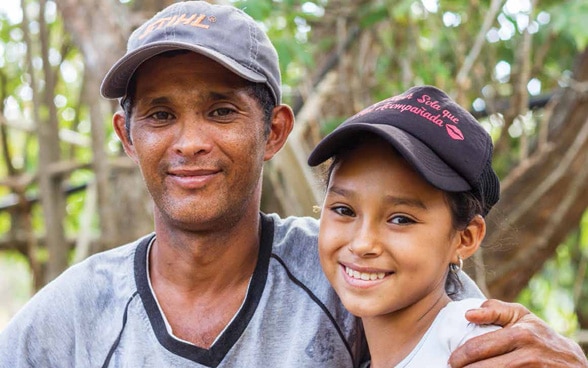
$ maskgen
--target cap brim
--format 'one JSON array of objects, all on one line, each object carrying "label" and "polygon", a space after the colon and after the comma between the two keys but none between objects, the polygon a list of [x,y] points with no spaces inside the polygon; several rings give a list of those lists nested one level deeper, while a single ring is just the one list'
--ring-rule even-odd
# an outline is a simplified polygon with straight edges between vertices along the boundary
[{"label": "cap brim", "polygon": [[155,56],[164,52],[174,50],[185,50],[192,51],[212,59],[246,80],[257,83],[267,83],[267,78],[263,75],[245,67],[232,59],[214,50],[196,45],[170,41],[154,42],[137,49],[127,54],[116,63],[111,68],[104,78],[101,87],[101,95],[107,98],[117,98],[125,96],[127,91],[128,83],[131,77],[142,63]]},{"label": "cap brim", "polygon": [[370,132],[379,136],[389,143],[431,184],[439,189],[454,192],[471,190],[471,185],[454,170],[436,155],[433,151],[417,138],[394,126],[383,124],[354,123],[347,126],[338,128],[323,139],[315,148],[309,156],[308,162],[309,166],[316,166],[334,156],[352,142],[357,140],[358,132]]}]

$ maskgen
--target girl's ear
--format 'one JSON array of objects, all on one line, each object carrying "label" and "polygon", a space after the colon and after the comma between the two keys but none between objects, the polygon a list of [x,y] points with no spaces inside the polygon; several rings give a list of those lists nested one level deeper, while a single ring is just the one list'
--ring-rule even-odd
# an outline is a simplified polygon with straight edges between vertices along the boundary
[{"label": "girl's ear", "polygon": [[465,260],[476,252],[485,236],[486,230],[486,226],[484,218],[480,215],[476,215],[470,222],[466,228],[460,231],[460,241],[452,258],[452,262],[459,265],[459,260],[458,256]]}]

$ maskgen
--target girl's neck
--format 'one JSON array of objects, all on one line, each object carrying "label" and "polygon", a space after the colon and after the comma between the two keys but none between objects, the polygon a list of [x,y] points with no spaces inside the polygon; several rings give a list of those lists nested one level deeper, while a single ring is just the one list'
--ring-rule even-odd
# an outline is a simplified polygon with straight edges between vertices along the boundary
[{"label": "girl's neck", "polygon": [[371,368],[388,368],[396,366],[412,351],[432,324],[438,314],[451,300],[443,290],[444,293],[423,299],[403,309],[384,315],[362,318],[371,357]]}]

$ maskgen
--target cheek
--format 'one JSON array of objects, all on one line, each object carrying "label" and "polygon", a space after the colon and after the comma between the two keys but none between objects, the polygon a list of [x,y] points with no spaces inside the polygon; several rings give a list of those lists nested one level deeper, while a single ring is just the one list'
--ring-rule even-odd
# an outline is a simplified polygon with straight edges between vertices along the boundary
[{"label": "cheek", "polygon": [[340,234],[340,228],[337,224],[330,220],[325,216],[321,216],[319,224],[320,228],[319,235],[319,252],[323,254],[327,254],[337,247],[337,244],[341,241],[339,236],[336,234]]},{"label": "cheek", "polygon": [[[262,165],[265,152],[265,141],[260,132],[255,132],[248,130],[237,129],[239,130],[221,133],[217,136],[216,143],[217,147],[227,156],[232,158],[234,161],[255,163],[255,165]],[[249,169],[250,164],[244,164],[239,167],[245,171]]]},{"label": "cheek", "polygon": [[132,146],[137,156],[143,161],[156,155],[170,145],[170,139],[171,135],[167,131],[149,132],[144,129],[136,128],[135,129],[131,128],[130,136],[131,138]]},{"label": "cheek", "polygon": [[324,268],[329,269],[335,268],[338,264],[338,255],[341,250],[346,248],[349,242],[347,226],[340,224],[336,222],[330,221],[323,216],[320,221],[320,230],[318,239],[319,247],[319,255]]}]

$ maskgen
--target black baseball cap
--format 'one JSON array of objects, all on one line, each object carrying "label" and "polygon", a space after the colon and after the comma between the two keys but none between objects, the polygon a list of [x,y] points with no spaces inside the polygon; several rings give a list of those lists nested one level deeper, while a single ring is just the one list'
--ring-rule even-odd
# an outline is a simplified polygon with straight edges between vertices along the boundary
[{"label": "black baseball cap", "polygon": [[416,86],[397,96],[391,97],[368,107],[345,121],[319,143],[309,156],[308,163],[311,167],[318,165],[348,148],[364,132],[376,134],[392,145],[428,182],[439,189],[450,192],[471,191],[484,204],[484,217],[499,199],[500,187],[499,179],[492,167],[493,144],[489,134],[470,113],[457,104],[444,91],[432,86]]}]

